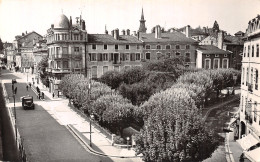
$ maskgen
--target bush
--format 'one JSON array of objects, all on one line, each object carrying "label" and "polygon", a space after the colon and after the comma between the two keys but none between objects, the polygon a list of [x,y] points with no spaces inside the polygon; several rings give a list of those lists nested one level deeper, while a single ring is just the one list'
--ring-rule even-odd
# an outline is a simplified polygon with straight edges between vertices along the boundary
[{"label": "bush", "polygon": [[126,143],[124,138],[123,138],[120,136],[115,136],[114,139],[114,143],[117,144],[125,144]]}]

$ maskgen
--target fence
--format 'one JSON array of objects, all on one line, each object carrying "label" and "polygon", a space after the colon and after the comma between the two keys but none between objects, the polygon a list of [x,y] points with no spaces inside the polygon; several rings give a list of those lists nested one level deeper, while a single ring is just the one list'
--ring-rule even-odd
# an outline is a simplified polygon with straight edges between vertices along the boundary
[{"label": "fence", "polygon": [[9,104],[9,98],[7,93],[6,90],[4,83],[1,82],[3,89],[3,94],[5,98],[6,107],[8,111],[7,110],[9,118],[12,125],[13,135],[15,137],[16,143],[16,147],[18,148],[20,155],[21,160],[22,162],[26,162],[28,161],[26,156],[26,152],[23,144],[23,140],[19,132],[16,124],[15,113],[14,111],[15,107],[11,107]]}]

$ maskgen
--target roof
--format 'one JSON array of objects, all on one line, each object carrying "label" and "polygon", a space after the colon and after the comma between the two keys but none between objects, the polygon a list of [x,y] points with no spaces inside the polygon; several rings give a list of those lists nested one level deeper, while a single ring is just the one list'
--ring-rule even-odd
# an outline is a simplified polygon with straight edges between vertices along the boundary
[{"label": "roof", "polygon": [[[197,29],[190,28],[190,34],[191,36],[204,35],[209,35],[202,30],[204,29],[200,29],[196,28]],[[178,29],[177,31],[181,31],[185,32],[186,30],[186,26],[183,27]]]},{"label": "roof", "polygon": [[229,35],[227,35],[226,37],[225,35],[224,42],[226,44],[232,44],[243,45],[244,43],[242,39],[238,37]]},{"label": "roof", "polygon": [[142,43],[137,37],[130,35],[121,35],[119,36],[119,40],[118,40],[111,36],[113,35],[103,34],[88,34],[88,42],[91,43],[103,43],[112,44],[119,43],[117,44],[124,43]]},{"label": "roof", "polygon": [[240,31],[239,31],[233,35],[237,35],[246,34],[244,32]]},{"label": "roof", "polygon": [[161,33],[161,38],[159,39],[155,38],[155,33],[140,33],[140,39],[145,42],[150,42],[154,43],[158,42],[156,43],[163,42],[169,42],[167,43],[174,42],[183,42],[194,43],[198,41],[195,41],[195,40],[191,38],[187,38],[184,34],[176,31],[173,32]]},{"label": "roof", "polygon": [[33,33],[35,33],[40,36],[43,37],[41,35],[34,31],[30,32],[23,36],[17,39],[17,40],[21,40],[20,39],[24,38]]},{"label": "roof", "polygon": [[226,51],[218,48],[218,47],[211,45],[201,45],[199,46],[198,46],[197,50],[202,52],[204,54],[230,54],[231,52]]},{"label": "roof", "polygon": [[54,28],[56,28],[69,29],[69,19],[63,14],[59,15],[55,20],[54,24]]}]

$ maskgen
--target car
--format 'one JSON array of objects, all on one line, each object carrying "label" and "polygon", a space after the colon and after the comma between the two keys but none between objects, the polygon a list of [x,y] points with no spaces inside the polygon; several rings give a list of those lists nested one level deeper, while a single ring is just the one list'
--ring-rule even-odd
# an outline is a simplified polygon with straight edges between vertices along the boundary
[{"label": "car", "polygon": [[35,109],[35,104],[33,102],[33,97],[31,96],[25,96],[21,97],[21,98],[23,110],[24,108],[25,110],[28,109]]}]

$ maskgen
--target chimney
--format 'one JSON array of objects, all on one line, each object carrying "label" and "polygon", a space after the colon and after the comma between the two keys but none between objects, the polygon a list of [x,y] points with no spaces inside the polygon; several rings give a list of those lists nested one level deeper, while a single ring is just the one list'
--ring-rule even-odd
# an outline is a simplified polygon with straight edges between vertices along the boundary
[{"label": "chimney", "polygon": [[158,24],[155,28],[155,38],[160,39],[161,37],[161,28]]},{"label": "chimney", "polygon": [[191,37],[190,32],[190,26],[188,24],[186,27],[186,33],[185,31],[186,37],[190,38],[188,37]]},{"label": "chimney", "polygon": [[219,31],[218,34],[217,43],[218,41],[218,47],[219,49],[223,49],[223,47],[224,35],[223,31]]},{"label": "chimney", "polygon": [[136,31],[133,31],[133,35],[136,36]]},{"label": "chimney", "polygon": [[83,19],[82,24],[82,30],[85,30],[85,21]]},{"label": "chimney", "polygon": [[108,34],[108,32],[109,31],[105,30],[105,34]]},{"label": "chimney", "polygon": [[54,28],[54,24],[51,24],[51,28],[53,29]]},{"label": "chimney", "polygon": [[22,33],[22,37],[23,36],[26,34]]},{"label": "chimney", "polygon": [[122,35],[125,35],[125,30],[122,30]]},{"label": "chimney", "polygon": [[203,27],[203,32],[206,33],[207,33],[207,31],[206,27]]},{"label": "chimney", "polygon": [[119,29],[118,28],[114,30],[114,38],[117,40],[119,40]]},{"label": "chimney", "polygon": [[70,27],[72,27],[72,17],[70,15]]},{"label": "chimney", "polygon": [[138,30],[137,35],[138,41],[140,37],[140,32]]},{"label": "chimney", "polygon": [[111,33],[112,37],[114,37],[114,30],[112,30]]},{"label": "chimney", "polygon": [[130,30],[128,28],[126,31],[127,35],[130,35]]},{"label": "chimney", "polygon": [[82,18],[80,14],[80,26],[82,23]]},{"label": "chimney", "polygon": [[25,33],[27,34],[27,30]]}]

